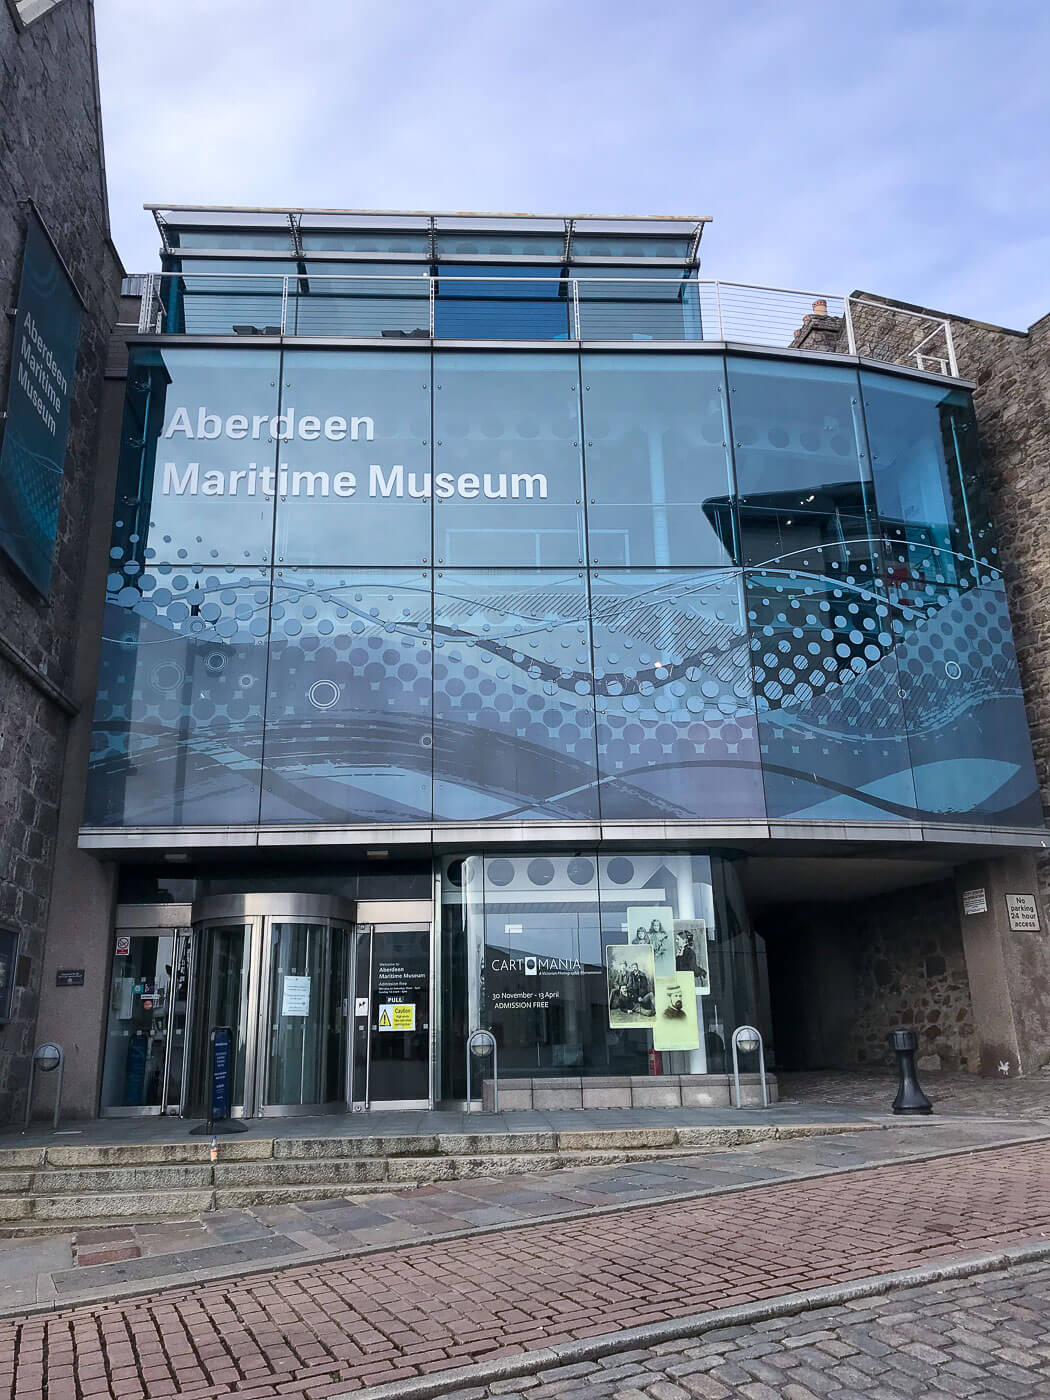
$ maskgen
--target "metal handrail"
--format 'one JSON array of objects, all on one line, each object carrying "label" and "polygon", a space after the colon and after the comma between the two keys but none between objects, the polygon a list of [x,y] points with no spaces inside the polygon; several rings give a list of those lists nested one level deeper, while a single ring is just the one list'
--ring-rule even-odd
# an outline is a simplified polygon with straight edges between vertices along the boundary
[{"label": "metal handrail", "polygon": [[[905,316],[933,326],[916,344],[901,349],[899,361],[924,369],[929,362],[938,363],[957,379],[958,367],[949,319],[867,298],[764,285],[693,277],[557,276],[507,276],[461,271],[458,266],[435,276],[428,272],[364,273],[351,270],[339,273],[231,271],[198,273],[190,267],[181,271],[144,274],[139,329],[142,334],[163,331],[166,312],[161,290],[174,278],[182,284],[182,297],[223,295],[210,284],[220,284],[229,296],[240,296],[239,282],[258,297],[273,297],[273,325],[265,328],[282,336],[304,333],[289,327],[291,311],[309,303],[310,294],[299,285],[307,281],[318,290],[373,287],[380,293],[387,284],[419,290],[419,303],[427,302],[426,333],[433,340],[437,330],[437,303],[445,292],[478,284],[509,288],[540,284],[554,285],[568,306],[572,341],[632,339],[645,328],[632,321],[621,328],[611,324],[607,310],[601,313],[596,333],[587,336],[598,306],[589,292],[620,286],[625,289],[624,306],[643,304],[646,287],[694,289],[696,324],[678,338],[689,342],[717,341],[785,348],[794,346],[803,327],[816,313],[840,320],[847,354],[859,354],[853,308],[866,307],[894,317]],[[925,347],[940,334],[944,336],[946,356],[931,355]],[[322,329],[312,334],[346,334]],[[620,299],[604,298],[607,305]]]}]

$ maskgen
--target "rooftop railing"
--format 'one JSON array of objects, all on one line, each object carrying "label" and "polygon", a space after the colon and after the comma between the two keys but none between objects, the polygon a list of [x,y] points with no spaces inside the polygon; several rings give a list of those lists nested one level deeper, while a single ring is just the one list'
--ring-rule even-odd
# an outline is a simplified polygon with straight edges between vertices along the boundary
[{"label": "rooftop railing", "polygon": [[139,332],[195,336],[304,337],[363,339],[558,341],[591,343],[718,342],[859,354],[952,376],[959,374],[948,321],[868,299],[691,278],[578,276],[545,278],[484,275],[332,275],[186,271],[143,275]]}]

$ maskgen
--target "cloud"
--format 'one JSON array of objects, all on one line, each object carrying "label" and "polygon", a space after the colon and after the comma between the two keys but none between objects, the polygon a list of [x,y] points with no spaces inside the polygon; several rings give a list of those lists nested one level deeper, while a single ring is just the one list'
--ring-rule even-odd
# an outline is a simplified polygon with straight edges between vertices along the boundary
[{"label": "cloud", "polygon": [[202,203],[714,214],[705,238],[706,273],[742,280],[841,291],[860,285],[1001,322],[1026,325],[1046,310],[1042,231],[1050,221],[1046,174],[1050,8],[1027,0],[886,2],[675,0],[441,0],[222,0],[179,0],[178,6],[142,5],[140,0],[98,0],[97,14],[114,235],[130,269],[156,267],[156,236],[139,207],[144,200]]}]

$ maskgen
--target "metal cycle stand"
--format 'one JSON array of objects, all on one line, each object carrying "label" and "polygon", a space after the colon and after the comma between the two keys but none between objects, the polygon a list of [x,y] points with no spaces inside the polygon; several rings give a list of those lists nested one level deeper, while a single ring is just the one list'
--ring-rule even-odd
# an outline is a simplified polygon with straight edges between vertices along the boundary
[{"label": "metal cycle stand", "polygon": [[43,1073],[49,1073],[58,1068],[58,1076],[53,1117],[53,1131],[57,1129],[59,1124],[64,1070],[64,1050],[55,1042],[44,1042],[36,1048],[31,1059],[23,1133],[27,1131],[30,1123],[35,1075],[38,1068]]},{"label": "metal cycle stand", "polygon": [[742,1108],[738,1059],[738,1047],[746,1053],[752,1052],[757,1048],[759,1055],[759,1062],[762,1091],[762,1105],[765,1109],[769,1104],[764,1057],[763,1041],[760,1032],[752,1026],[747,1025],[736,1028],[732,1037],[732,1050],[735,1102],[736,1109]]},{"label": "metal cycle stand", "polygon": [[467,1111],[472,1113],[472,1055],[487,1058],[490,1053],[492,1057],[493,1111],[498,1113],[498,1049],[496,1039],[492,1032],[484,1029],[477,1029],[468,1036],[466,1051],[467,1087]]}]

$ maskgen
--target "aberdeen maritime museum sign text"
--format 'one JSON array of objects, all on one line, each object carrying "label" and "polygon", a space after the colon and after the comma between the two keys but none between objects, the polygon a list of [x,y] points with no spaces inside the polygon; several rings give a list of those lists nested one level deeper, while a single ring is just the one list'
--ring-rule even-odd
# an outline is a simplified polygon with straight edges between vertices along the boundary
[{"label": "aberdeen maritime museum sign text", "polygon": [[[285,462],[261,466],[253,461],[237,469],[211,469],[197,461],[164,461],[161,489],[164,496],[269,497],[273,495],[350,498],[360,493],[377,498],[450,499],[547,499],[549,485],[545,473],[500,472],[492,473],[406,472],[404,464],[368,464],[366,480],[359,480],[359,472],[347,469],[336,471],[295,469]],[[374,440],[374,420],[367,416],[297,416],[293,409],[276,416],[234,414],[223,418],[200,407],[194,419],[185,407],[176,409],[161,438],[172,441],[261,440],[312,442],[324,438],[333,443]]]}]

